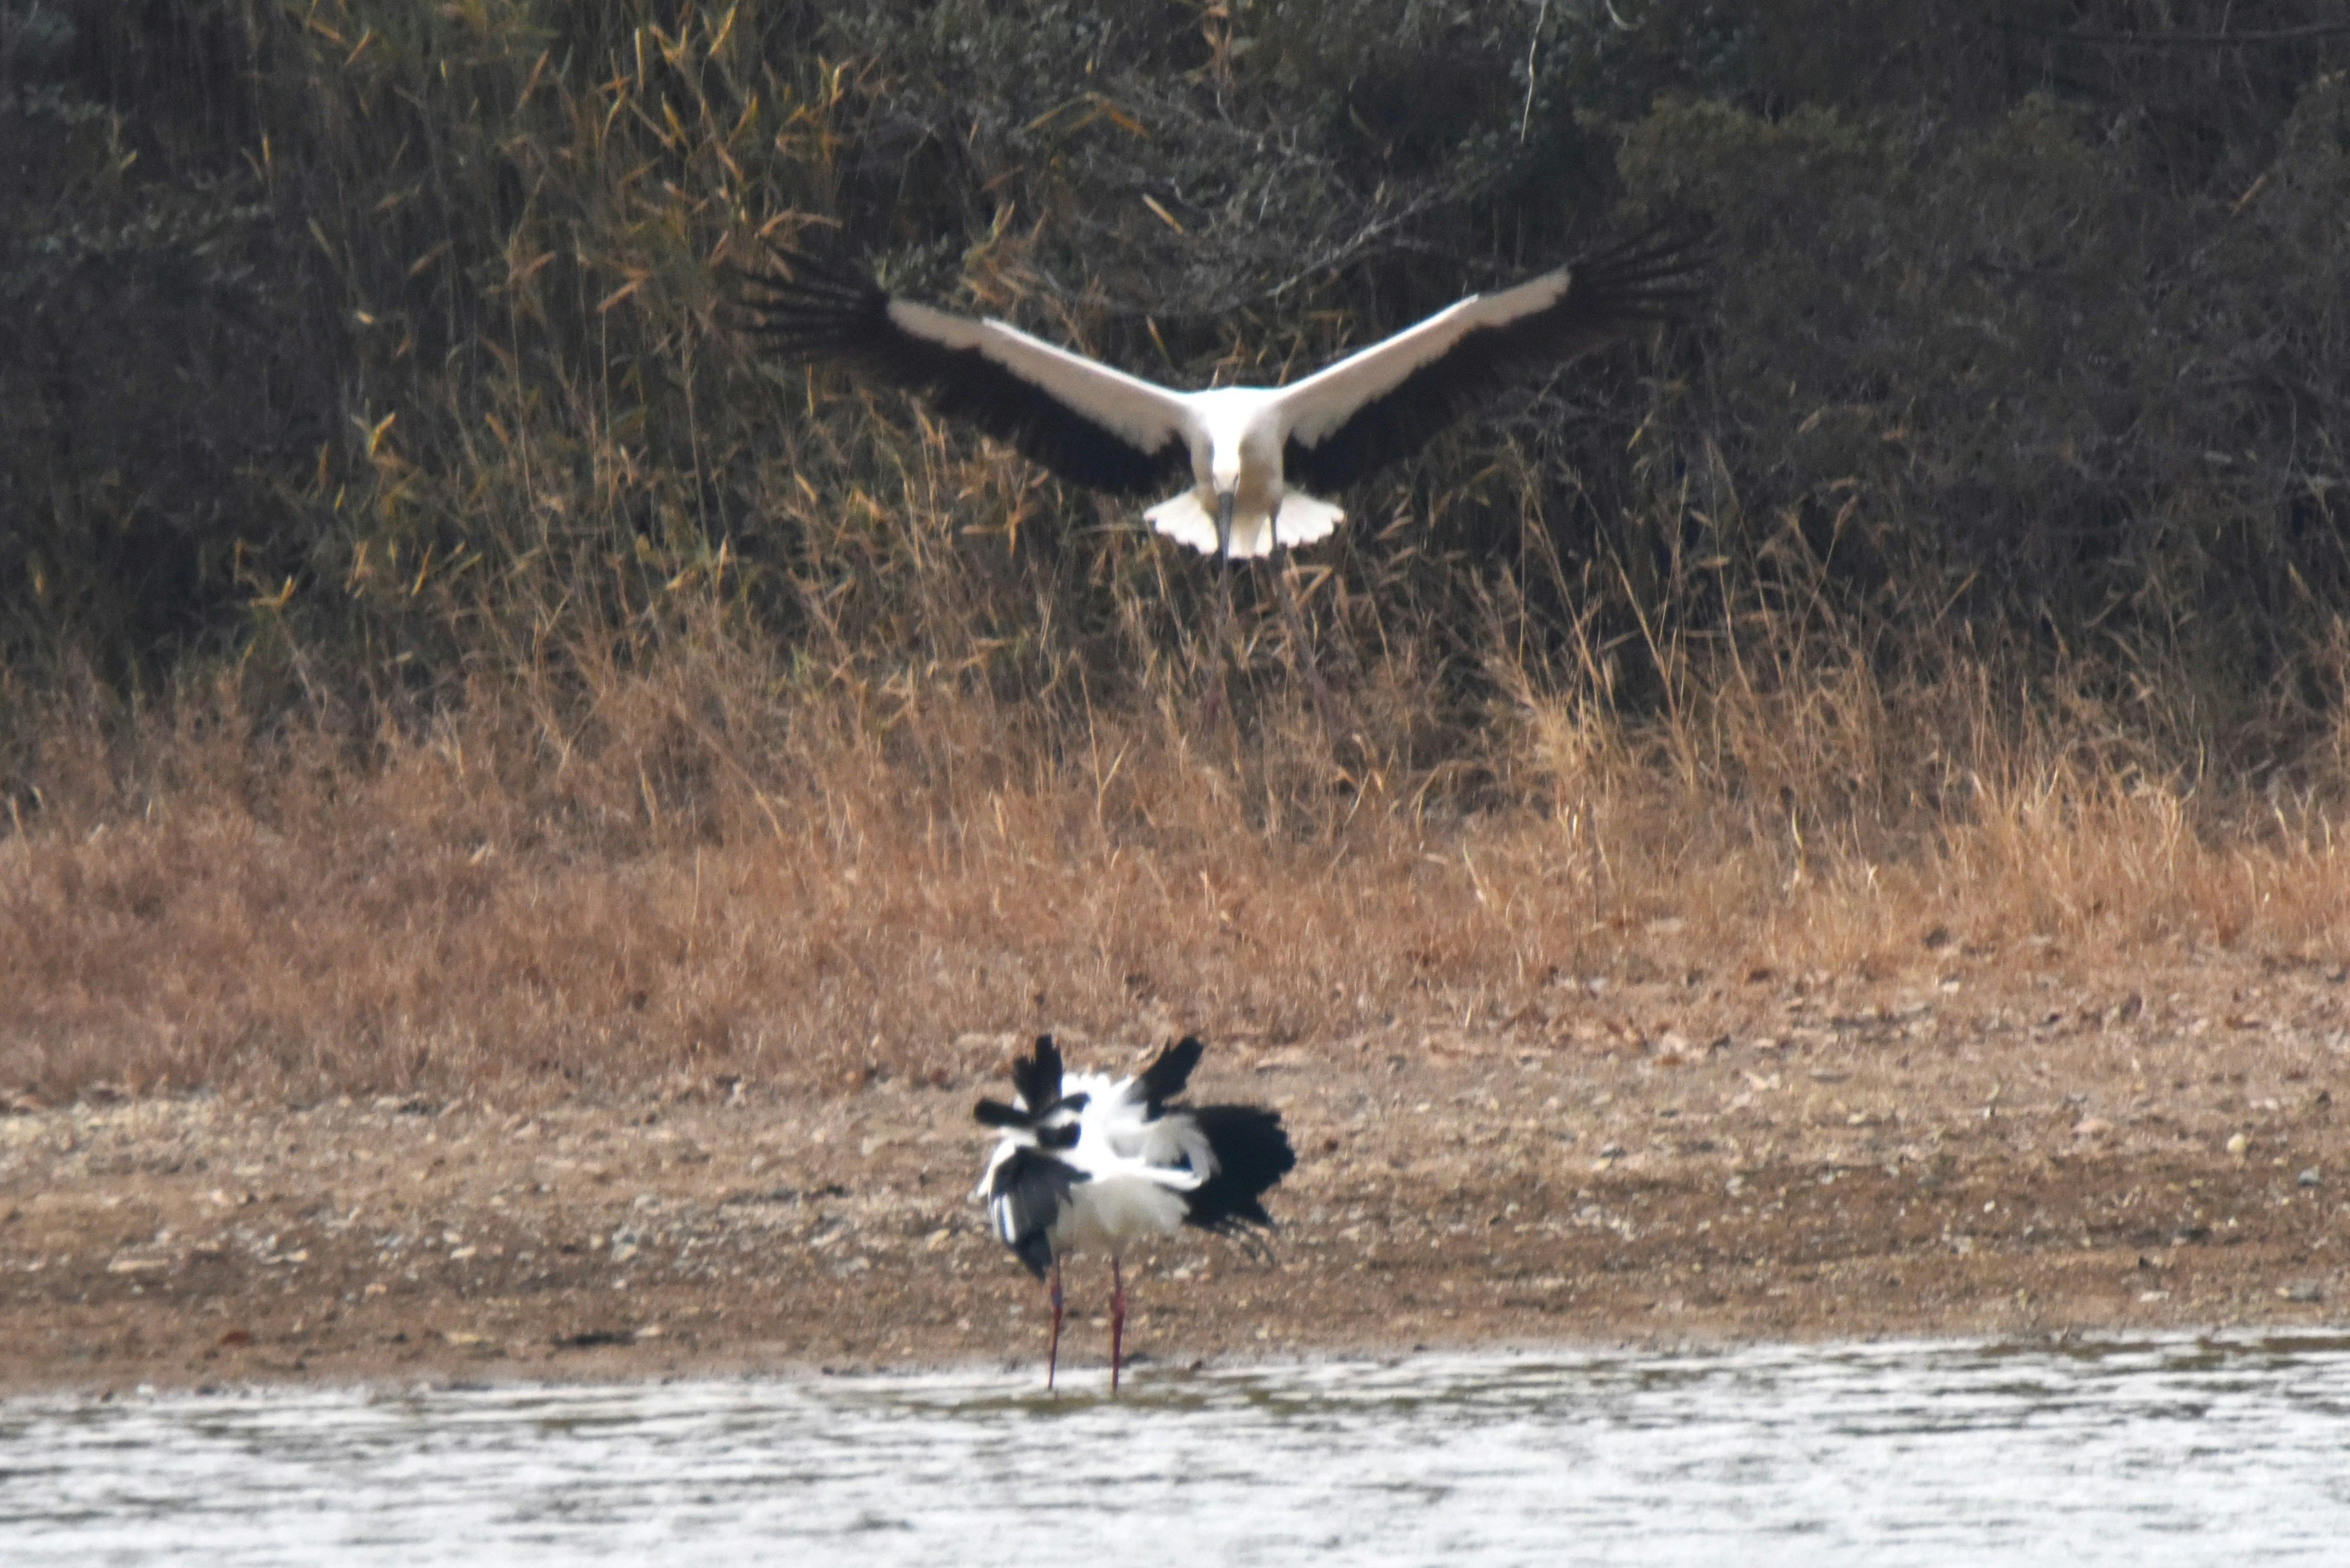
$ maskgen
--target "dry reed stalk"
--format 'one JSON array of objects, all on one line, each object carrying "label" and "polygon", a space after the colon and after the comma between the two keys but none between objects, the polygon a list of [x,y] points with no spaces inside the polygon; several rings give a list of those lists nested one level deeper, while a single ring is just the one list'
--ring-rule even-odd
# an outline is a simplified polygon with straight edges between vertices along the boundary
[{"label": "dry reed stalk", "polygon": [[[1539,1049],[1568,1049],[1581,980],[1616,974],[1681,976],[1693,1014],[1753,973],[1930,977],[1949,945],[2058,944],[2082,964],[2158,965],[2197,941],[2302,954],[2339,948],[2350,899],[2324,819],[2227,815],[2158,784],[2084,770],[2072,749],[1977,710],[1969,788],[1948,787],[1949,756],[1890,743],[1914,714],[1986,701],[1985,691],[1874,692],[1852,668],[1794,669],[1772,701],[1724,680],[1667,722],[1627,723],[1590,695],[1524,698],[1473,809],[1425,774],[1335,789],[1312,721],[1293,694],[1240,754],[1202,754],[1164,716],[1095,711],[1078,731],[1029,722],[954,681],[859,697],[784,691],[750,650],[714,639],[639,670],[591,670],[588,700],[492,685],[419,734],[387,728],[363,747],[323,732],[258,742],[227,717],[148,721],[109,741],[87,718],[56,715],[41,743],[47,811],[0,842],[0,1087],[57,1100],[102,1083],[153,1090],[213,1085],[298,1096],[420,1089],[505,1099],[726,1080],[834,1089],[878,1073],[956,1081],[993,1071],[999,1034],[1046,1026],[1130,1044],[1183,1028],[1329,1049],[1392,1031],[1400,1044],[1468,1031]],[[1901,783],[1925,769],[1939,804]]]}]

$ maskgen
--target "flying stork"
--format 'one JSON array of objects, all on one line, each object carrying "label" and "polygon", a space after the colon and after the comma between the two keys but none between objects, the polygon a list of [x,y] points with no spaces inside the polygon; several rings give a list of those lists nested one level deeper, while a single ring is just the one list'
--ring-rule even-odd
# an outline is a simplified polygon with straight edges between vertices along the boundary
[{"label": "flying stork", "polygon": [[[1503,291],[1472,295],[1403,331],[1290,385],[1172,390],[1064,349],[997,319],[975,320],[890,295],[868,274],[840,260],[775,246],[773,269],[742,272],[743,320],[757,338],[787,358],[835,360],[923,397],[941,414],[965,420],[1068,481],[1117,495],[1149,496],[1188,475],[1190,483],[1143,513],[1152,529],[1229,564],[1324,539],[1346,519],[1332,496],[1420,448],[1447,425],[1520,375],[1579,356],[1643,323],[1666,318],[1694,299],[1702,238],[1655,231],[1607,245]],[[1294,641],[1299,641],[1296,613],[1283,578],[1282,606]],[[1313,680],[1327,722],[1330,710],[1316,673]]]},{"label": "flying stork", "polygon": [[1047,1280],[1051,1322],[1046,1387],[1054,1387],[1064,1314],[1062,1259],[1075,1251],[1107,1251],[1112,1264],[1110,1391],[1119,1388],[1126,1303],[1121,1256],[1136,1242],[1191,1226],[1230,1235],[1274,1226],[1261,1199],[1296,1162],[1277,1111],[1243,1105],[1175,1106],[1205,1048],[1195,1035],[1163,1048],[1138,1075],[1114,1080],[1105,1074],[1065,1074],[1060,1052],[1048,1033],[1012,1066],[1016,1102],[979,1101],[974,1118],[1001,1134],[975,1195],[985,1199],[996,1234],[1039,1280]]}]

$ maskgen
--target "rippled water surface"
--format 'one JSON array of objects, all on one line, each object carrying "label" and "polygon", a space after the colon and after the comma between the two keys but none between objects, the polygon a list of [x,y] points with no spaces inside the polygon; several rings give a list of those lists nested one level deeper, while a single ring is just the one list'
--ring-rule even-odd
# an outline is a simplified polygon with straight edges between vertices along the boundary
[{"label": "rippled water surface", "polygon": [[2350,1562],[2350,1338],[1773,1348],[1709,1354],[1481,1356],[1140,1375],[1124,1400],[1042,1396],[1031,1376],[995,1373],[377,1393],[292,1392],[0,1403],[0,1559],[9,1563],[2211,1563],[2248,1552],[2270,1563]]}]

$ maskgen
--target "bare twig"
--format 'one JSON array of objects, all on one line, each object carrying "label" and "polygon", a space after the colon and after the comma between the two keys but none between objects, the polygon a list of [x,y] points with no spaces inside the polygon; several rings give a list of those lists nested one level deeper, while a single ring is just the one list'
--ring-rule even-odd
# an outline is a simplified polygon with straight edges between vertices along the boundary
[{"label": "bare twig", "polygon": [[2077,30],[2044,27],[2015,23],[2001,23],[2003,31],[2049,38],[2054,41],[2128,47],[2215,47],[2268,46],[2306,42],[2334,36],[2350,36],[2350,23],[2329,23],[2251,32],[2212,31],[2182,31],[2154,33]]},{"label": "bare twig", "polygon": [[1522,147],[1526,141],[1530,127],[1531,111],[1535,92],[1537,55],[1542,30],[1546,20],[1548,0],[1542,0],[1535,25],[1530,38],[1527,60],[1527,88],[1522,112],[1518,140]]}]

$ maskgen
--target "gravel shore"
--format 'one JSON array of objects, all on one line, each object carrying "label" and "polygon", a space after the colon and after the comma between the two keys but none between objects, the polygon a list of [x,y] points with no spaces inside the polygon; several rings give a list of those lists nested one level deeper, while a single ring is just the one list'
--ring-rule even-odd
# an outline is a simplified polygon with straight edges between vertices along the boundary
[{"label": "gravel shore", "polygon": [[[2350,1302],[2350,1179],[2330,1087],[2345,1062],[2342,984],[2326,971],[2210,967],[2160,983],[1979,1002],[1930,987],[1759,984],[1727,1006],[1679,1002],[1687,1028],[1611,1026],[1676,1012],[1671,983],[1569,997],[1553,1028],[1371,1034],[1334,1042],[1214,1041],[1194,1091],[1282,1107],[1302,1158],[1271,1202],[1283,1225],[1268,1259],[1211,1238],[1184,1238],[1141,1261],[1129,1345],[1162,1361],[1487,1344],[1676,1342],[2333,1324]],[[1043,1341],[1039,1293],[986,1230],[970,1190],[989,1143],[969,1107],[1020,1040],[1009,1035],[964,1040],[965,1081],[868,1084],[815,1096],[721,1085],[691,1096],[512,1108],[378,1097],[291,1107],[206,1096],[29,1106],[0,1118],[0,1391],[307,1379],[619,1377],[741,1370],[1036,1361]],[[1100,1358],[1106,1271],[1073,1263],[1071,1364]],[[1129,1054],[1063,1038],[1080,1064]]]}]

